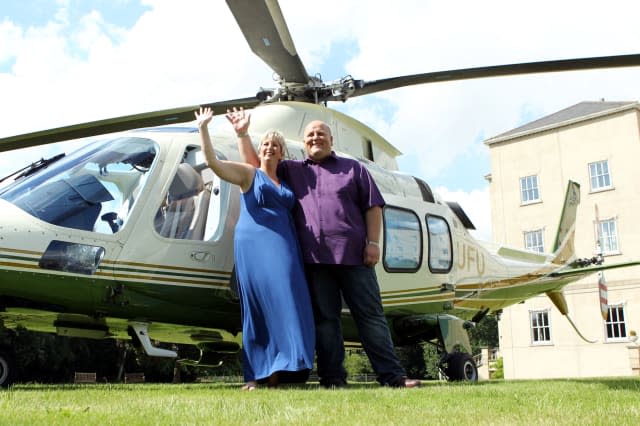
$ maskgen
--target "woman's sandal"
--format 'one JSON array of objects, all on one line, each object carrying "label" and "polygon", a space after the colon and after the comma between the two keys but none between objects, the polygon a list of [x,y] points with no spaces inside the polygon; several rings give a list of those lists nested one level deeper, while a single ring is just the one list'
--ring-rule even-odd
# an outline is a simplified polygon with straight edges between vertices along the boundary
[{"label": "woman's sandal", "polygon": [[257,383],[255,382],[247,382],[241,389],[241,390],[246,391],[253,391],[257,389]]}]

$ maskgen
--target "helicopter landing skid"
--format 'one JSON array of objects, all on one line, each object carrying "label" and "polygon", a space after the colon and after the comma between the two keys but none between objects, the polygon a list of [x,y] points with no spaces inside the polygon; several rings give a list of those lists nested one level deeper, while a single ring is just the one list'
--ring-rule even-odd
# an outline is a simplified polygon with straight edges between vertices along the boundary
[{"label": "helicopter landing skid", "polygon": [[138,339],[140,344],[147,355],[154,357],[177,358],[177,353],[174,351],[160,348],[153,346],[148,335],[148,329],[149,323],[141,322],[133,322],[132,320],[129,324]]}]

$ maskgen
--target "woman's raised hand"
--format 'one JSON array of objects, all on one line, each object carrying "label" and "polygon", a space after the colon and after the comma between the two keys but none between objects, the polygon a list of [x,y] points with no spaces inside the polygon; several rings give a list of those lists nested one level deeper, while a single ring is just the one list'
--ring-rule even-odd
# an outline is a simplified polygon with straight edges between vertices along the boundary
[{"label": "woman's raised hand", "polygon": [[227,110],[226,116],[229,121],[232,125],[234,129],[237,134],[245,134],[248,130],[250,123],[250,114],[246,113],[242,107],[238,110],[235,106],[232,110]]},{"label": "woman's raised hand", "polygon": [[200,111],[195,111],[195,115],[198,127],[201,128],[206,127],[212,119],[213,117],[213,110],[209,107],[200,107]]}]

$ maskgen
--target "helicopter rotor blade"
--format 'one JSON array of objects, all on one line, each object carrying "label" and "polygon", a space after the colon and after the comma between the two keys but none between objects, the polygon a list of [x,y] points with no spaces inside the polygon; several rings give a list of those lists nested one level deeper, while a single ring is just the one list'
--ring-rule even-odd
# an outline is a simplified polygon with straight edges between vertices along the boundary
[{"label": "helicopter rotor blade", "polygon": [[252,51],[260,58],[286,82],[305,83],[309,82],[309,77],[296,50],[278,2],[274,0],[227,0],[227,3]]},{"label": "helicopter rotor blade", "polygon": [[261,102],[258,98],[253,97],[230,100],[198,105],[137,114],[106,119],[29,133],[0,139],[0,152],[40,145],[116,132],[141,128],[189,122],[195,120],[194,112],[201,107],[211,107],[216,115],[223,114],[229,109],[234,107],[253,108]]},{"label": "helicopter rotor blade", "polygon": [[481,67],[434,72],[396,77],[363,82],[362,87],[356,89],[351,97],[365,95],[392,89],[415,85],[460,80],[526,74],[586,70],[602,68],[630,67],[640,65],[640,54],[582,58],[545,61]]},{"label": "helicopter rotor blade", "polygon": [[555,60],[480,67],[433,72],[368,81],[354,79],[350,76],[328,84],[308,75],[296,51],[292,38],[277,0],[226,0],[229,7],[253,52],[283,79],[280,83],[284,90],[274,94],[269,101],[288,100],[295,100],[307,102],[345,101],[349,98],[408,86],[459,80],[528,74],[636,66],[640,64],[640,54]]}]

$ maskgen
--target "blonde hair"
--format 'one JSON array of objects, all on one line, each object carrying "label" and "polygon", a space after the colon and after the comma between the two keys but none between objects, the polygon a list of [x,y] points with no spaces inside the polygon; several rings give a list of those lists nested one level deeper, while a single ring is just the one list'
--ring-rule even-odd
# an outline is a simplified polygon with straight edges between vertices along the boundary
[{"label": "blonde hair", "polygon": [[259,154],[262,144],[267,140],[271,140],[277,142],[280,146],[283,158],[288,158],[288,152],[284,136],[280,131],[276,130],[269,130],[265,132],[258,146],[258,152]]}]

